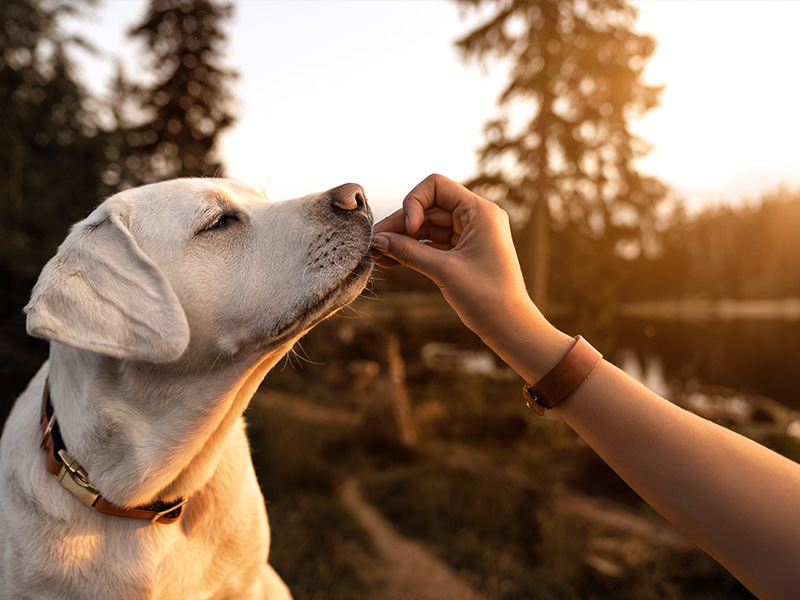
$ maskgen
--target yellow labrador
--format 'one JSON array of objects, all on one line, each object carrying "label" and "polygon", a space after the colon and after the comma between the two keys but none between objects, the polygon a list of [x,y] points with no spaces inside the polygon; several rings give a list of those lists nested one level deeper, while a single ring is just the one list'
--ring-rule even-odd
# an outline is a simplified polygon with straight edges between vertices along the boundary
[{"label": "yellow labrador", "polygon": [[270,538],[264,502],[253,470],[242,414],[263,377],[308,329],[356,297],[365,286],[372,264],[369,256],[372,216],[362,189],[353,183],[292,201],[273,203],[249,187],[223,179],[182,179],[142,187],[113,195],[73,229],[40,276],[26,310],[29,334],[50,339],[50,357],[15,404],[0,441],[0,599],[123,599],[290,598],[287,588],[267,562]]}]

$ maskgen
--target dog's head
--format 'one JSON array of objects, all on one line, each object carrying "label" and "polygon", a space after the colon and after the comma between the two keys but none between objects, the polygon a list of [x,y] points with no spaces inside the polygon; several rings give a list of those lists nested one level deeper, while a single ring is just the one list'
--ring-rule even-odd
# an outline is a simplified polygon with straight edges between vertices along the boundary
[{"label": "dog's head", "polygon": [[174,362],[187,352],[234,355],[243,351],[267,352],[286,344],[354,298],[363,290],[372,265],[369,253],[372,216],[361,187],[351,183],[321,193],[283,202],[271,202],[252,188],[224,179],[181,179],[145,186],[120,193],[103,202],[88,218],[75,225],[55,256],[43,269],[26,310],[29,334],[113,357],[153,362]]}]

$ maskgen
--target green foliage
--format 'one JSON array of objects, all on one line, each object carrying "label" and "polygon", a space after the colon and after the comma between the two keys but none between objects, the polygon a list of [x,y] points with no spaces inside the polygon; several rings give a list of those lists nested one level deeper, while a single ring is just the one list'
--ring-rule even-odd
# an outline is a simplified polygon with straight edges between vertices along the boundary
[{"label": "green foliage", "polygon": [[727,206],[711,208],[690,219],[679,212],[674,213],[664,232],[661,252],[655,257],[644,257],[628,266],[630,283],[625,297],[630,300],[690,297],[749,299],[770,299],[800,296],[800,246],[796,242],[797,232],[800,228],[800,191],[782,188],[765,194],[751,205],[738,208]]},{"label": "green foliage", "polygon": [[[0,273],[4,286],[0,304],[0,387],[7,396],[0,398],[0,421],[47,354],[47,344],[26,337],[23,310],[39,272],[66,235],[71,224],[85,217],[102,199],[122,188],[175,176],[220,174],[222,165],[213,152],[218,133],[232,124],[230,82],[235,75],[220,65],[221,44],[226,40],[220,24],[233,13],[230,5],[209,0],[153,0],[142,23],[132,33],[148,42],[156,81],[151,85],[132,84],[119,76],[111,109],[85,91],[75,74],[69,51],[74,45],[92,49],[84,39],[64,34],[60,19],[94,5],[93,0],[5,0],[0,3],[0,204],[5,212],[0,228]],[[117,119],[110,131],[99,115],[113,112]]]},{"label": "green foliage", "polygon": [[0,418],[46,356],[47,345],[26,337],[22,310],[40,270],[53,254],[72,223],[84,217],[109,190],[96,176],[107,166],[104,151],[108,139],[97,123],[94,103],[75,76],[68,49],[75,44],[87,45],[82,40],[67,37],[60,28],[61,16],[81,8],[81,2],[52,3],[35,0],[9,0],[0,3],[0,204],[4,213],[0,228],[0,277],[4,283],[0,300],[0,354],[0,387],[7,396],[0,399]]},{"label": "green foliage", "polygon": [[[639,251],[654,233],[653,222],[656,207],[666,194],[664,184],[637,171],[634,161],[649,150],[628,128],[630,118],[639,117],[656,106],[662,88],[644,84],[641,75],[656,46],[654,38],[634,32],[636,9],[623,0],[578,1],[574,0],[544,0],[540,1],[458,0],[465,6],[493,5],[497,10],[456,44],[467,59],[505,58],[510,65],[509,82],[499,99],[503,114],[486,125],[478,175],[468,185],[486,197],[503,199],[518,224],[521,259],[535,301],[545,310],[549,296],[551,252],[549,238],[552,229],[572,231],[593,241],[593,264],[612,261],[616,253]],[[594,276],[591,283],[604,280]]]},{"label": "green foliage", "polygon": [[219,134],[233,124],[233,98],[230,90],[237,73],[221,65],[221,55],[226,37],[222,25],[233,13],[233,4],[208,0],[151,0],[147,13],[141,22],[130,30],[130,35],[143,41],[147,50],[146,59],[155,78],[153,83],[132,83],[119,71],[115,85],[118,98],[116,113],[119,128],[115,135],[118,157],[115,169],[107,173],[107,177],[120,187],[128,187],[176,177],[201,176],[221,176],[222,164],[215,151]]}]

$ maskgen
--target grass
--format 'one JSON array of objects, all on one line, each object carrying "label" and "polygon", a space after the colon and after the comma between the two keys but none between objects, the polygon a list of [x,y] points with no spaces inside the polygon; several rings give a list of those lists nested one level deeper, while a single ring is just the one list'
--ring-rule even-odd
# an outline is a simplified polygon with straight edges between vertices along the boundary
[{"label": "grass", "polygon": [[[274,535],[272,561],[298,600],[335,597],[347,600],[360,600],[369,594],[363,573],[376,558],[368,536],[338,501],[339,484],[348,476],[358,479],[366,499],[391,521],[399,533],[423,543],[490,599],[631,600],[670,599],[693,600],[754,598],[706,554],[651,546],[614,577],[600,574],[586,563],[587,550],[597,535],[590,524],[554,509],[554,490],[564,488],[595,498],[604,498],[648,518],[653,513],[576,435],[556,419],[534,417],[523,405],[518,381],[497,381],[428,371],[420,366],[412,343],[403,338],[409,396],[418,415],[429,415],[420,427],[420,445],[412,451],[378,444],[364,436],[357,423],[307,421],[255,400],[248,417],[256,467],[264,491]],[[358,333],[345,345],[324,329],[314,331],[303,343],[315,364],[270,374],[266,385],[285,394],[302,396],[319,406],[355,407],[347,374],[348,361],[369,359],[376,332]],[[497,475],[505,470],[523,475],[524,483]],[[796,450],[792,445],[780,449],[789,454]],[[773,446],[786,445],[783,440],[771,440]]]},{"label": "grass", "polygon": [[566,600],[656,600],[753,599],[752,595],[710,558],[698,552],[688,553],[654,548],[633,565],[629,565],[619,577],[604,576],[591,569],[585,561],[590,534],[586,524],[553,509],[553,497],[546,488],[536,491],[492,484],[465,472],[425,461],[366,477],[362,483],[366,498],[382,512],[405,535],[424,543],[491,600],[553,599]]},{"label": "grass", "polygon": [[403,534],[422,541],[479,589],[488,591],[491,597],[506,598],[513,588],[532,586],[535,582],[541,536],[535,508],[542,499],[532,495],[520,496],[487,486],[466,473],[450,470],[440,465],[424,462],[367,477],[362,481],[365,497],[389,519],[402,528]]},{"label": "grass", "polygon": [[364,600],[367,588],[360,574],[362,563],[374,555],[370,538],[338,499],[337,489],[343,473],[325,452],[330,446],[335,447],[354,432],[348,426],[305,421],[269,407],[256,396],[248,412],[249,434],[255,468],[265,497],[272,532],[271,563],[290,588],[296,600],[321,600],[335,597],[344,600]]}]

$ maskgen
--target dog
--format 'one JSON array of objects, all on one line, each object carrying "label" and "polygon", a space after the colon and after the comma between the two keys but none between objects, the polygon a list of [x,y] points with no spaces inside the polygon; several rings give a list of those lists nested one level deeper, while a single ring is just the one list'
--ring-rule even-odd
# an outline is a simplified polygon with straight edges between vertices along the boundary
[{"label": "dog", "polygon": [[5,599],[290,599],[288,588],[268,563],[270,536],[264,500],[255,476],[242,414],[265,375],[310,328],[361,294],[373,266],[369,251],[373,219],[363,189],[354,183],[286,202],[271,202],[257,190],[226,179],[180,179],[123,191],[104,201],[89,217],[74,226],[56,254],[43,269],[25,309],[29,334],[50,340],[50,356],[15,403],[0,441],[0,598]]}]

